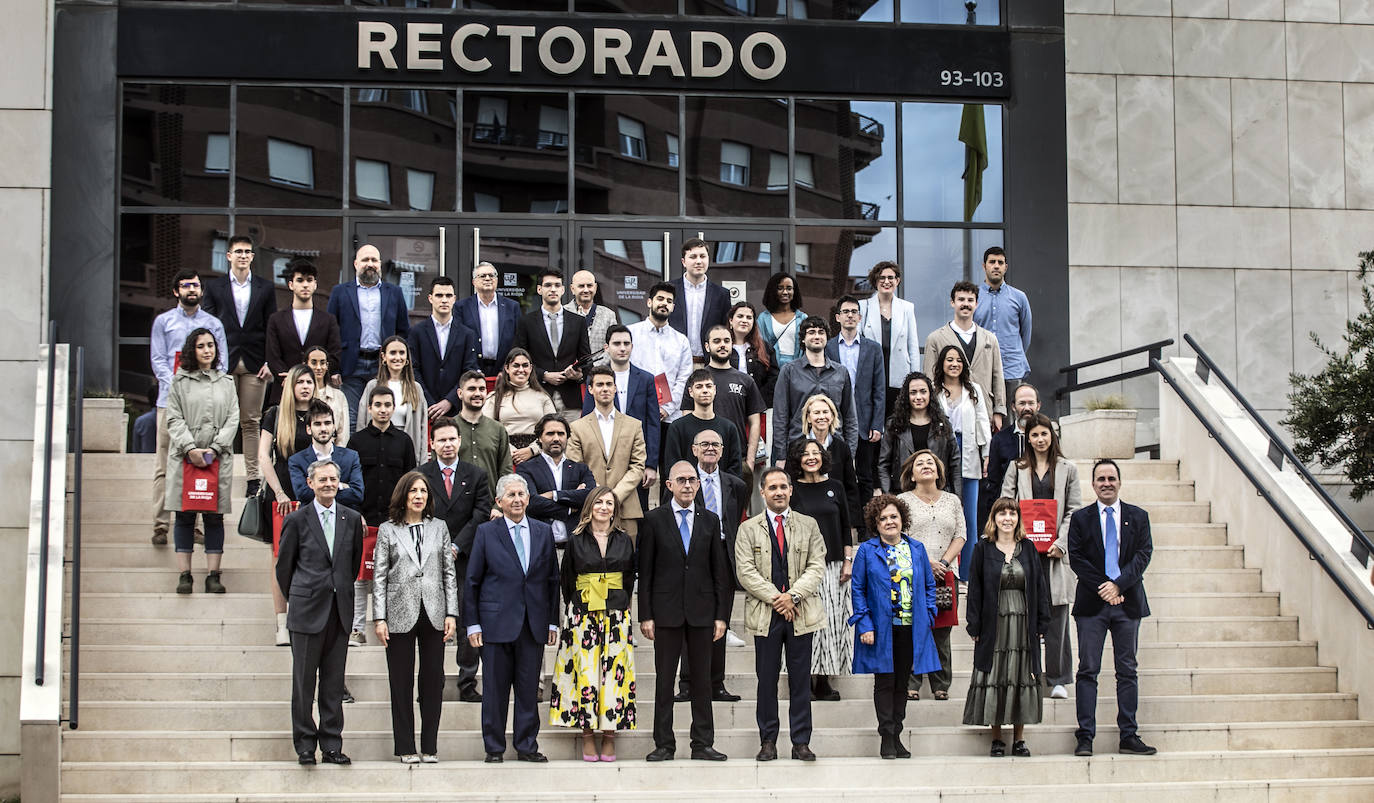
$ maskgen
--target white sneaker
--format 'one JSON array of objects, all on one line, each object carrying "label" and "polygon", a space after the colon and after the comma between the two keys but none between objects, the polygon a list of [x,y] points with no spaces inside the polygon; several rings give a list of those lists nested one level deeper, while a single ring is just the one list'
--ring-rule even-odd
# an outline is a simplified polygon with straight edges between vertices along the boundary
[{"label": "white sneaker", "polygon": [[731,630],[727,630],[727,634],[725,636],[727,647],[742,647],[746,646],[746,642],[739,637]]},{"label": "white sneaker", "polygon": [[1050,696],[1053,699],[1068,699],[1069,695],[1064,685],[1055,685],[1051,691]]},{"label": "white sneaker", "polygon": [[404,764],[412,765],[421,763],[421,759],[419,755],[415,754],[405,754],[400,757],[400,762]]},{"label": "white sneaker", "polygon": [[278,627],[276,631],[275,642],[276,646],[288,646],[291,644],[289,631],[284,627]]},{"label": "white sneaker", "polygon": [[354,647],[361,646],[367,643],[363,631],[353,630],[349,638],[348,647]]}]

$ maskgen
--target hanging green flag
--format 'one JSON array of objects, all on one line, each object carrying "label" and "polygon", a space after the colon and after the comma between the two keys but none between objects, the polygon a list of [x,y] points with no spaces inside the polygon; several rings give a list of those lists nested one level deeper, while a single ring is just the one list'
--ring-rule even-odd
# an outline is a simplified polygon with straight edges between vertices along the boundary
[{"label": "hanging green flag", "polygon": [[965,169],[962,177],[964,181],[964,222],[972,221],[974,214],[982,199],[982,176],[988,165],[988,148],[983,105],[977,104],[965,104],[963,108],[958,139],[966,145]]}]

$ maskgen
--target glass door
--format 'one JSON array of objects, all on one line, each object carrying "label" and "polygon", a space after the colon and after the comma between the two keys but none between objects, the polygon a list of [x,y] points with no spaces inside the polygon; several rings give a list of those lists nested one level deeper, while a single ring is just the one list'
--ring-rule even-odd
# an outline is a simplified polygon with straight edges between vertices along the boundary
[{"label": "glass door", "polygon": [[458,287],[458,296],[463,297],[471,293],[471,276],[474,267],[481,262],[490,262],[497,270],[498,294],[515,299],[526,313],[535,309],[541,304],[536,289],[536,274],[547,268],[553,268],[564,274],[566,284],[568,273],[564,250],[563,227],[558,225],[527,225],[484,224],[479,222],[464,222],[450,227],[458,246],[458,252],[454,280]]},{"label": "glass door", "polygon": [[592,272],[598,283],[598,302],[616,311],[620,322],[627,325],[643,319],[646,314],[646,299],[649,288],[668,277],[670,255],[676,253],[680,239],[680,231],[656,226],[630,227],[584,226],[579,230],[578,239],[580,259],[578,267]]},{"label": "glass door", "polygon": [[[785,252],[786,238],[783,228],[764,228],[738,229],[714,226],[703,226],[684,230],[680,242],[693,237],[705,240],[712,254],[708,275],[710,279],[723,285],[731,294],[731,304],[745,299],[760,309],[764,288],[771,274],[785,268],[795,275],[796,271],[788,262]],[[681,272],[680,255],[675,252],[672,262],[672,275],[676,278]]]},{"label": "glass door", "polygon": [[[437,224],[396,223],[359,221],[354,226],[354,250],[367,243],[378,248],[382,262],[382,280],[400,286],[412,322],[421,320],[431,312],[428,300],[429,283],[433,277],[446,274],[448,236],[444,226]],[[346,280],[353,280],[352,253],[346,256]]]}]

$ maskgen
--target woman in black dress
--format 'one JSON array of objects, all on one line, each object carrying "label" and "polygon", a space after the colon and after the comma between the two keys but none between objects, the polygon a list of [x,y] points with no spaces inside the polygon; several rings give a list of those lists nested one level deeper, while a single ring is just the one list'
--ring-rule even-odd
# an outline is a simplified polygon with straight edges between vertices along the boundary
[{"label": "woman in black dress", "polygon": [[[901,468],[910,456],[924,449],[931,450],[944,465],[950,477],[961,477],[960,458],[957,442],[948,420],[936,399],[936,391],[932,381],[923,373],[918,371],[909,374],[902,383],[902,392],[897,396],[880,443],[878,473],[879,488],[895,495],[905,490],[902,486]],[[958,496],[961,483],[951,482],[946,489]]]}]

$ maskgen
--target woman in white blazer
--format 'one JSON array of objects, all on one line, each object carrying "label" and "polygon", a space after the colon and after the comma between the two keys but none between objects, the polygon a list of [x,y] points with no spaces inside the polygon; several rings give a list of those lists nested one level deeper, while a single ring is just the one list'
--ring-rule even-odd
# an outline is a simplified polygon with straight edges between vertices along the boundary
[{"label": "woman in white blazer", "polygon": [[988,405],[990,399],[985,390],[971,379],[968,364],[961,349],[951,344],[932,357],[936,360],[938,396],[942,409],[955,433],[957,447],[960,453],[962,488],[960,495],[966,526],[966,541],[960,559],[960,579],[967,582],[974,548],[977,540],[977,518],[979,485],[986,469],[991,433]]},{"label": "woman in white blazer", "polygon": [[870,271],[867,279],[876,292],[869,298],[859,302],[861,319],[860,330],[862,335],[880,344],[883,350],[887,373],[886,410],[892,410],[903,379],[913,372],[921,370],[921,345],[913,303],[895,296],[901,277],[900,269],[894,261],[880,261]]}]

